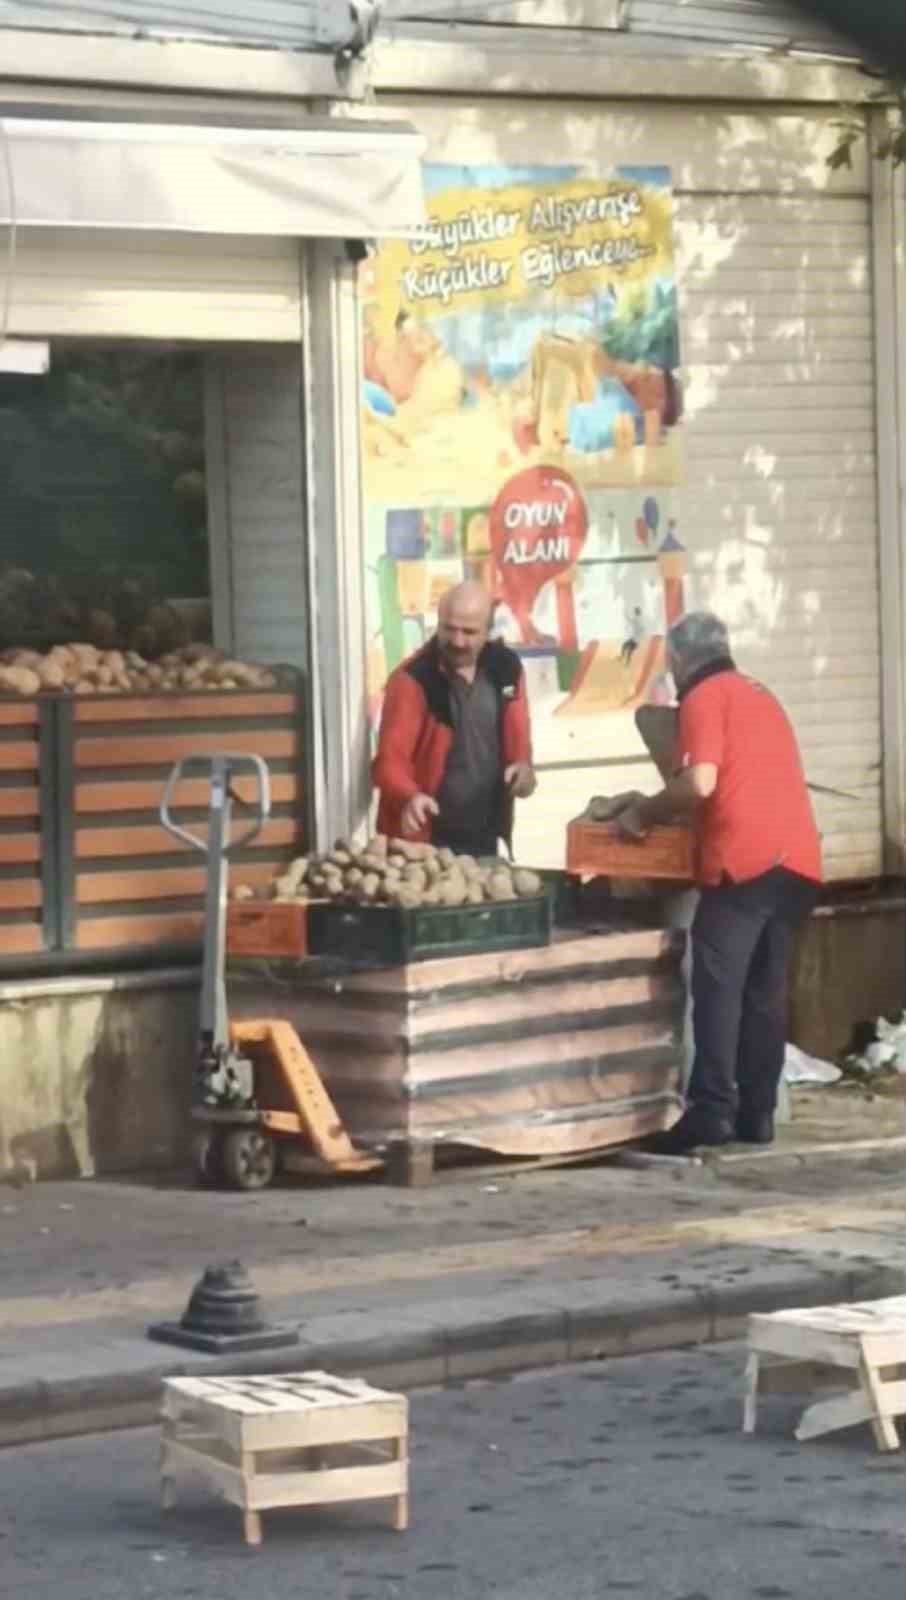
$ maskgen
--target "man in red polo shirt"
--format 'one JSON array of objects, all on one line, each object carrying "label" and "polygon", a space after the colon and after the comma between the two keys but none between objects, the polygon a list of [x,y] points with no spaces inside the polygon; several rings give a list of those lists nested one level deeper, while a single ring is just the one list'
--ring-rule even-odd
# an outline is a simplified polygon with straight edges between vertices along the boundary
[{"label": "man in red polo shirt", "polygon": [[681,816],[692,819],[697,829],[700,902],[692,927],[692,982],[695,1053],[686,1109],[676,1124],[649,1144],[662,1153],[682,1154],[698,1145],[717,1145],[736,1138],[757,1143],[772,1142],[775,1102],[785,1054],[787,1019],[787,977],[794,929],[813,909],[821,879],[820,846],[795,736],[782,707],[767,689],[735,670],[725,625],[709,612],[687,614],[667,635],[668,664],[677,686],[679,707],[674,773],[658,796],[636,799],[617,819],[625,834],[639,838],[652,826]]}]

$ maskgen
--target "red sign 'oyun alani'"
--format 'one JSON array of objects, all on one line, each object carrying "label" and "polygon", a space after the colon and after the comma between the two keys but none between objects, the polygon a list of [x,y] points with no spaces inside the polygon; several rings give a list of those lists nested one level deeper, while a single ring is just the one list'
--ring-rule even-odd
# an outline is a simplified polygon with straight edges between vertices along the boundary
[{"label": "red sign 'oyun alani'", "polygon": [[512,611],[523,640],[529,643],[535,631],[530,620],[534,603],[543,585],[570,569],[578,559],[586,539],[588,522],[586,505],[580,489],[568,474],[550,465],[528,468],[509,479],[498,493],[490,512],[490,542],[499,577],[501,597]]}]

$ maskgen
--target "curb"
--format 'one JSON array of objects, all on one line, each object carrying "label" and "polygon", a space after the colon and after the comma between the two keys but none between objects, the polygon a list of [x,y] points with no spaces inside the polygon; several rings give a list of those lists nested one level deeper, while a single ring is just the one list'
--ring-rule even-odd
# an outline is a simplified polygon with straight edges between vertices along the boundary
[{"label": "curb", "polygon": [[410,1330],[391,1337],[372,1335],[320,1344],[302,1342],[293,1348],[236,1358],[211,1358],[202,1366],[171,1360],[139,1371],[110,1373],[102,1376],[12,1383],[0,1387],[0,1448],[152,1424],[158,1420],[162,1379],[182,1375],[266,1374],[320,1368],[342,1375],[362,1376],[379,1387],[411,1390],[625,1355],[662,1352],[743,1337],[748,1315],[798,1306],[866,1300],[904,1291],[902,1273],[871,1265],[856,1271],[823,1267],[756,1275],[747,1283],[700,1289],[657,1285],[620,1304],[608,1299],[605,1279],[582,1306],[534,1308],[438,1329]]}]

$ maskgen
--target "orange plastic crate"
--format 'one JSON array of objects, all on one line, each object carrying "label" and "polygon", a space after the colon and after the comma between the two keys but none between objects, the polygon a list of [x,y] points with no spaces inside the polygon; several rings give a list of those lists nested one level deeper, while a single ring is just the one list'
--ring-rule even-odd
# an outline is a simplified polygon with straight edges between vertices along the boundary
[{"label": "orange plastic crate", "polygon": [[581,876],[607,876],[621,878],[655,878],[686,882],[694,878],[695,855],[693,834],[690,828],[675,825],[654,827],[644,840],[636,842],[624,838],[613,822],[593,822],[577,817],[567,828],[567,870]]},{"label": "orange plastic crate", "polygon": [[270,901],[244,901],[230,904],[227,913],[227,954],[233,956],[252,956],[300,959],[308,955],[308,906],[302,903]]}]

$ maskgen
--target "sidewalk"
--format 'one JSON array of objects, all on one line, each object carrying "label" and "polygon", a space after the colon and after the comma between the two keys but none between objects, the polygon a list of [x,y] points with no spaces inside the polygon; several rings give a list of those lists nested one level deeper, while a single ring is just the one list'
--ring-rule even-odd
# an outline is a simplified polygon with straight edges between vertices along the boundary
[{"label": "sidewalk", "polygon": [[[187,1179],[70,1182],[0,1190],[0,1258],[4,1286],[0,1318],[0,1445],[147,1422],[155,1417],[162,1376],[186,1372],[297,1370],[308,1365],[361,1374],[381,1384],[414,1387],[600,1356],[663,1349],[740,1335],[748,1312],[804,1303],[873,1298],[906,1290],[906,1149],[900,1109],[834,1101],[831,1118],[805,1095],[797,1101],[797,1120],[769,1155],[736,1147],[705,1163],[642,1164],[615,1154],[592,1166],[514,1173],[468,1167],[424,1190],[405,1191],[372,1181],[335,1180],[281,1187],[256,1195],[196,1191]],[[145,1336],[149,1322],[181,1317],[191,1289],[206,1264],[237,1258],[249,1269],[267,1319],[299,1325],[300,1344],[281,1351],[221,1360],[152,1342]]]}]

